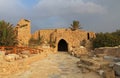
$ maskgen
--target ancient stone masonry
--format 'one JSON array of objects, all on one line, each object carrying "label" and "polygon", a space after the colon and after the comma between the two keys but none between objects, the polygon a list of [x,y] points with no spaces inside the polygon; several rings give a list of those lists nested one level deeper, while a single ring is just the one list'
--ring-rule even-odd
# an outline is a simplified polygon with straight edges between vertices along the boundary
[{"label": "ancient stone masonry", "polygon": [[29,40],[31,37],[31,32],[30,21],[25,19],[21,19],[18,23],[16,27],[15,28],[17,32],[16,31],[18,42],[18,46],[28,46],[29,42]]},{"label": "ancient stone masonry", "polygon": [[19,46],[28,46],[30,38],[37,39],[40,37],[42,37],[43,41],[43,43],[47,43],[51,45],[50,46],[54,47],[55,51],[59,50],[60,51],[70,51],[72,48],[82,46],[81,44],[82,42],[90,40],[90,39],[95,37],[95,33],[94,32],[90,32],[80,29],[74,30],[74,31],[68,28],[55,29],[51,29],[39,30],[32,34],[29,32],[31,31],[30,26],[30,21],[25,19],[21,19],[18,23],[16,27],[17,31],[18,38],[19,42]]},{"label": "ancient stone masonry", "polygon": [[95,37],[95,33],[91,32],[88,32],[83,30],[77,29],[79,30],[72,31],[71,29],[67,29],[63,28],[65,29],[49,29],[36,31],[32,36],[33,38],[37,39],[38,35],[42,36],[43,37],[45,42],[53,42],[54,43],[54,47],[56,51],[58,50],[63,51],[67,51],[65,50],[69,51],[73,48],[76,47],[81,46],[81,44],[85,39],[87,41],[88,40]]}]

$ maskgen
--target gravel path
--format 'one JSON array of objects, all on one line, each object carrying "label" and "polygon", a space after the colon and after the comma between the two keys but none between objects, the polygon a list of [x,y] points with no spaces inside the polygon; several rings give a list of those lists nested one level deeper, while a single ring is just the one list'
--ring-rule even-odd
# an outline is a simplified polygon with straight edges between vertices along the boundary
[{"label": "gravel path", "polygon": [[12,77],[6,77],[9,78],[100,78],[97,74],[92,72],[90,73],[85,74],[85,73],[83,74],[80,69],[79,67],[78,69],[76,62],[80,60],[79,59],[74,57],[70,55],[66,52],[60,52],[58,53],[49,55],[48,57],[42,60],[35,62],[34,63],[30,65],[30,67],[27,71],[21,72],[11,76]]}]

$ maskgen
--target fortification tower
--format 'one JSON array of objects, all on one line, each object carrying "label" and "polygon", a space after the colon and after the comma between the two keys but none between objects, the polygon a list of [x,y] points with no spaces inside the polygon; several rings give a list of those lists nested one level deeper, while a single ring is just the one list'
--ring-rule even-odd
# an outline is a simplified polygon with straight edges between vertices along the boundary
[{"label": "fortification tower", "polygon": [[17,32],[16,31],[18,42],[18,46],[28,46],[29,42],[29,40],[31,37],[31,28],[30,21],[25,19],[21,19],[18,23],[16,27],[15,28]]}]

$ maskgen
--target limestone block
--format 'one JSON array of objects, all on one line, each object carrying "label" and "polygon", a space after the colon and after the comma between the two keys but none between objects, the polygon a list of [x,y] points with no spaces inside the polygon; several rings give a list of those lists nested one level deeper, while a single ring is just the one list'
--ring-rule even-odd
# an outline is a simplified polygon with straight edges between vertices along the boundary
[{"label": "limestone block", "polygon": [[29,50],[25,50],[20,53],[24,55],[30,56],[30,51]]},{"label": "limestone block", "polygon": [[115,63],[113,68],[115,72],[116,75],[120,76],[120,62],[116,63]]},{"label": "limestone block", "polygon": [[5,55],[5,51],[0,51],[0,55],[3,56]]},{"label": "limestone block", "polygon": [[106,70],[104,74],[104,77],[107,78],[116,78],[115,75],[114,71],[112,70]]},{"label": "limestone block", "polygon": [[22,58],[28,58],[30,56],[26,55],[21,55]]},{"label": "limestone block", "polygon": [[15,61],[15,60],[19,59],[19,55],[15,54],[9,54],[5,56],[4,59],[9,62]]},{"label": "limestone block", "polygon": [[3,58],[5,55],[5,51],[0,51],[0,60],[3,60]]},{"label": "limestone block", "polygon": [[99,69],[103,69],[110,64],[109,63],[109,62],[102,60],[104,59],[98,58],[93,57],[95,58],[84,58],[84,57],[79,60],[81,61],[77,63],[79,63],[78,66],[81,67],[86,68],[93,71],[97,72]]},{"label": "limestone block", "polygon": [[103,76],[105,71],[103,70],[99,70],[97,71],[100,76]]},{"label": "limestone block", "polygon": [[86,68],[83,68],[81,69],[82,73],[89,73],[90,71],[90,70]]},{"label": "limestone block", "polygon": [[73,55],[73,56],[80,57],[83,55],[88,54],[88,53],[85,47],[81,46],[80,47],[76,47],[72,48],[72,49],[69,53]]}]

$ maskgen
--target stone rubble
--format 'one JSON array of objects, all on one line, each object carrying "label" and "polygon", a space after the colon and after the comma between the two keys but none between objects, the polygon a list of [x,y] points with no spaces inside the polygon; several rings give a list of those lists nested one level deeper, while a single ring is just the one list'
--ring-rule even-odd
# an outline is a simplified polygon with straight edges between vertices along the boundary
[{"label": "stone rubble", "polygon": [[0,51],[0,61],[4,60],[5,52],[6,51]]},{"label": "stone rubble", "polygon": [[29,65],[34,62],[41,59],[45,58],[48,54],[53,53],[52,50],[48,49],[47,51],[49,52],[44,51],[38,54],[39,53],[35,54],[30,54],[30,52],[26,50],[22,51],[21,53],[15,54],[9,54],[5,55],[5,51],[0,51],[0,76],[9,75],[13,73],[16,73],[20,71],[24,71],[29,68]]},{"label": "stone rubble", "polygon": [[114,47],[103,47],[97,48],[94,50],[95,54],[105,54],[109,56],[120,57],[120,47],[118,46]]},{"label": "stone rubble", "polygon": [[[119,78],[120,76],[120,58],[116,56],[116,55],[115,53],[112,57],[112,53],[109,53],[107,52],[111,50],[110,46],[106,51],[106,46],[104,50],[104,48],[100,48],[93,50],[95,51],[88,52],[86,48],[82,46],[78,47],[75,47],[70,50],[69,53],[74,56],[80,58],[80,61],[77,62],[77,66],[80,68],[81,68],[82,73],[90,73],[92,71],[96,72],[98,74],[103,78]],[[33,54],[30,54],[30,52],[26,50],[24,50],[20,53],[16,54],[9,54],[5,55],[5,51],[0,51],[0,75],[7,75],[18,72],[19,71],[25,70],[28,69],[30,64],[40,59],[44,58],[50,54],[51,53],[57,53],[54,50],[49,47],[44,47],[42,52],[37,52]],[[118,54],[119,49],[115,47],[113,51],[113,49],[113,47],[111,52],[118,51],[117,52]],[[117,50],[115,50],[116,48]]]},{"label": "stone rubble", "polygon": [[113,69],[116,76],[116,78],[120,78],[120,69],[119,71],[120,67],[120,46],[116,46],[114,47],[106,47],[96,48],[94,51],[95,54],[98,55],[102,54],[105,55],[103,58],[108,61],[109,61],[113,62],[111,65],[112,68],[113,66],[112,71]]},{"label": "stone rubble", "polygon": [[78,47],[71,48],[71,50],[69,52],[70,54],[76,57],[80,57],[84,55],[88,54],[88,52],[86,48],[82,46]]},{"label": "stone rubble", "polygon": [[[113,69],[112,70],[110,66],[109,68],[109,66],[111,62],[107,61],[100,57],[91,57],[87,56],[89,57],[83,57],[79,59],[81,60],[77,63],[78,67],[79,67],[85,70],[81,70],[85,73],[88,73],[89,70],[89,72],[93,71],[99,74],[101,77],[106,78],[115,78],[115,75]],[[85,71],[86,70],[88,71]]]},{"label": "stone rubble", "polygon": [[16,54],[9,54],[5,56],[4,55],[4,59],[9,62],[10,62],[20,59],[20,56]]},{"label": "stone rubble", "polygon": [[118,63],[115,63],[113,69],[116,73],[117,76],[120,76],[120,62],[116,62]]}]

